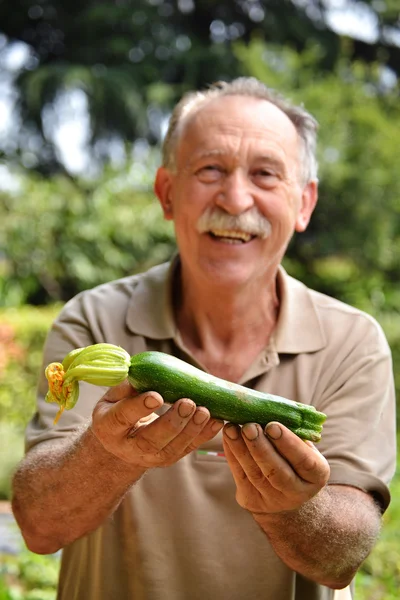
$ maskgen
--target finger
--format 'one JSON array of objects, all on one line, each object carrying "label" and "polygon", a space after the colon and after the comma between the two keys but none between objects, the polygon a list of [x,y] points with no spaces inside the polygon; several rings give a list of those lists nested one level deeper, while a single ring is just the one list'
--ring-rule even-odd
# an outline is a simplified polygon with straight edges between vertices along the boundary
[{"label": "finger", "polygon": [[[111,401],[107,400],[110,396],[108,392],[97,404],[93,412],[93,426],[94,430],[101,434],[104,430],[121,436],[125,435],[126,431],[132,429],[140,420],[149,416],[157,409],[163,405],[163,398],[156,392],[149,392],[131,396],[132,390],[125,386],[118,390],[111,392]],[[118,396],[122,397],[117,401]],[[137,394],[134,390],[132,394]],[[129,394],[124,396],[125,393]]]},{"label": "finger", "polygon": [[138,395],[138,393],[131,385],[127,379],[125,381],[118,385],[109,388],[105,394],[103,395],[102,400],[109,402],[116,402],[126,397],[130,397]]},{"label": "finger", "polygon": [[254,423],[248,423],[242,427],[241,433],[247,452],[243,453],[243,457],[241,463],[250,481],[258,488],[271,486],[276,490],[283,492],[289,489],[297,492],[301,492],[304,484],[303,480],[299,477],[292,467],[278,451],[270,441],[264,434],[260,426]]},{"label": "finger", "polygon": [[[285,469],[285,462],[279,455],[274,448],[263,435],[259,425],[249,423],[240,428],[229,423],[225,428],[225,434],[228,446],[231,452],[235,457],[242,470],[244,475],[240,474],[240,469],[236,467],[237,474],[243,478],[247,478],[256,488],[268,488],[271,482],[277,489],[281,488],[276,485],[277,471]],[[288,467],[284,477],[285,481],[293,475]],[[279,476],[283,479],[283,473]]]},{"label": "finger", "polygon": [[181,433],[163,449],[168,453],[185,455],[196,449],[210,440],[221,430],[224,424],[223,422],[211,418],[208,410],[204,407],[197,407],[195,412]]},{"label": "finger", "polygon": [[[263,474],[274,488],[285,493],[290,492],[305,493],[309,486],[321,488],[326,482],[329,476],[329,467],[326,460],[316,451],[283,425],[274,422],[265,427],[269,437],[264,436],[259,425],[253,424],[246,424],[242,429],[243,437],[251,455]],[[248,462],[244,466],[249,478],[256,484],[258,479],[258,472],[252,468],[252,464]]]},{"label": "finger", "polygon": [[[237,485],[243,481],[247,478],[246,474],[241,464],[233,450],[230,442],[234,440],[238,440],[241,444],[239,428],[235,425],[227,424],[224,429],[223,444],[225,456],[228,462],[233,476],[236,484]],[[229,438],[230,435],[235,435],[235,438]],[[227,431],[229,429],[229,436]]]},{"label": "finger", "polygon": [[228,425],[225,431],[228,440],[227,442],[251,484],[264,496],[273,490],[280,493],[285,493],[289,490],[293,493],[302,493],[304,484],[284,458],[278,452],[270,441],[266,438],[258,424],[249,423],[240,428],[232,428]]},{"label": "finger", "polygon": [[243,481],[249,478],[249,476],[254,479],[256,475],[261,478],[262,474],[258,466],[255,462],[249,451],[241,433],[241,428],[236,425],[228,423],[224,429],[224,447],[226,451],[227,460],[229,460],[236,483]]},{"label": "finger", "polygon": [[265,431],[268,438],[280,454],[289,463],[296,474],[304,481],[309,483],[323,485],[328,481],[330,472],[329,464],[325,458],[310,441],[306,443],[288,429],[280,424],[275,422],[271,422],[266,426]]},{"label": "finger", "polygon": [[[246,473],[231,446],[227,440],[227,436],[223,435],[223,444],[225,455],[237,489],[243,497],[250,498],[253,493],[254,495],[254,487],[248,478]],[[240,431],[238,431],[238,441],[240,436]],[[235,432],[231,431],[232,435]]]},{"label": "finger", "polygon": [[224,425],[224,422],[218,419],[210,418],[206,425],[199,436],[194,441],[195,446],[196,448],[208,441],[217,435],[222,429]]},{"label": "finger", "polygon": [[[133,439],[134,443],[142,454],[158,452],[162,451],[169,444],[178,437],[185,428],[196,412],[196,405],[191,399],[183,398],[174,403],[168,411],[162,415],[155,421],[145,427],[138,429]],[[197,427],[201,427],[200,423]]]}]

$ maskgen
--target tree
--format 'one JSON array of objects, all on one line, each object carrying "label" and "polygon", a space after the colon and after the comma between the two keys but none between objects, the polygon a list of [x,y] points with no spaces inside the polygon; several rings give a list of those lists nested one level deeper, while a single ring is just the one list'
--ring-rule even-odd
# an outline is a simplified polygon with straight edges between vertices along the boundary
[{"label": "tree", "polygon": [[[204,86],[215,80],[231,78],[242,73],[242,68],[233,51],[233,46],[238,39],[247,44],[254,35],[274,43],[301,51],[311,42],[322,49],[314,68],[321,70],[332,70],[342,52],[342,40],[329,26],[330,4],[329,0],[219,0],[109,0],[101,2],[94,0],[1,0],[0,5],[0,28],[9,43],[21,41],[28,45],[30,56],[15,82],[19,93],[18,111],[22,125],[15,144],[17,157],[28,146],[34,147],[37,160],[32,165],[44,172],[53,172],[62,168],[54,139],[54,121],[61,109],[50,110],[62,93],[74,89],[82,89],[87,100],[90,117],[91,147],[99,161],[108,155],[108,143],[115,135],[129,142],[144,136],[150,143],[159,143],[162,122],[172,105],[186,89]],[[399,28],[396,0],[389,0],[378,5],[370,0],[364,3],[346,2],[356,10],[359,6],[370,7],[370,14],[376,21],[377,41],[372,44],[353,40],[346,50],[350,59],[362,58],[372,62],[379,60],[397,71],[400,60],[400,48],[390,41]]]}]

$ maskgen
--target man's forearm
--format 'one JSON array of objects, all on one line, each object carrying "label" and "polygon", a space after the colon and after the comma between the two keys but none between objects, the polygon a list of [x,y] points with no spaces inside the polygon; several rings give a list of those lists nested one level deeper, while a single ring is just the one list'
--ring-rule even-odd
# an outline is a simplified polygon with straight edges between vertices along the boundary
[{"label": "man's forearm", "polygon": [[47,442],[30,451],[17,470],[13,482],[13,510],[28,548],[37,553],[51,553],[95,529],[114,511],[131,485],[141,477],[145,469],[133,467],[106,451],[89,428],[78,435],[66,446],[65,442]]},{"label": "man's forearm", "polygon": [[360,565],[372,549],[380,531],[380,512],[373,499],[359,490],[342,486],[327,486],[318,495],[298,510],[268,515],[252,515],[267,535],[278,556],[293,570],[321,584],[334,588],[344,587],[351,581]]}]

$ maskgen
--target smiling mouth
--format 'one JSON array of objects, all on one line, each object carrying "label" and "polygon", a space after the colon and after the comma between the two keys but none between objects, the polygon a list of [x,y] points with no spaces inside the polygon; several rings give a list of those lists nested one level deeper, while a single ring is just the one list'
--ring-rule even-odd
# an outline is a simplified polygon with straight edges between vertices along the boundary
[{"label": "smiling mouth", "polygon": [[210,236],[214,239],[233,244],[244,244],[249,242],[256,237],[256,236],[244,231],[240,231],[224,230],[215,229],[208,232]]}]

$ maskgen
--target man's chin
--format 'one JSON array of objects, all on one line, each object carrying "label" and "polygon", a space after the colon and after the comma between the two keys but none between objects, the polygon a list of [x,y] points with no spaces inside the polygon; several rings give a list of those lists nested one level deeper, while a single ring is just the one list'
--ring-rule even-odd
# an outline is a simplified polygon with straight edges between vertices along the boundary
[{"label": "man's chin", "polygon": [[218,286],[241,287],[251,280],[256,274],[254,266],[247,261],[242,263],[242,261],[235,259],[230,260],[224,259],[207,262],[207,264],[203,264],[204,271],[207,275],[207,280]]}]

